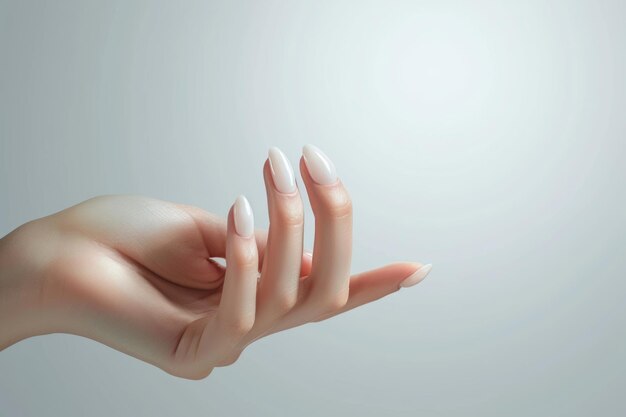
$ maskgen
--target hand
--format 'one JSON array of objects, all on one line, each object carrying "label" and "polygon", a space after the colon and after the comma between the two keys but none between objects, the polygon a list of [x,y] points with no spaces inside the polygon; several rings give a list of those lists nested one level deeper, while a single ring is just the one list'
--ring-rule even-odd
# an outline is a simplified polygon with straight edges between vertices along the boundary
[{"label": "hand", "polygon": [[[100,196],[24,225],[0,240],[0,302],[0,349],[32,335],[61,332],[88,337],[159,367],[170,374],[191,379],[205,378],[216,367],[233,363],[247,345],[264,336],[313,321],[320,321],[380,298],[424,279],[431,266],[408,262],[396,263],[350,276],[352,240],[352,203],[330,160],[318,148],[306,146],[299,167],[315,217],[315,238],[312,258],[303,253],[303,205],[290,164],[282,152],[273,147],[263,167],[270,219],[269,232],[254,229],[252,212],[245,197],[239,196],[225,219],[196,207],[137,196]],[[225,258],[226,268],[214,259]]]}]

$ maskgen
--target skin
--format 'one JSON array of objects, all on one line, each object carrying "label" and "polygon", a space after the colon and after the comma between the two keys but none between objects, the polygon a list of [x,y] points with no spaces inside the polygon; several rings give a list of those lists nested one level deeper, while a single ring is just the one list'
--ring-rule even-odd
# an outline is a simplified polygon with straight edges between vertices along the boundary
[{"label": "skin", "polygon": [[[43,218],[26,223],[0,240],[0,350],[28,337],[52,333],[68,333],[90,338],[156,366],[173,375],[189,379],[204,379],[215,367],[231,365],[249,344],[262,337],[297,326],[327,319],[395,292],[401,281],[423,265],[412,262],[398,262],[350,276],[352,241],[352,201],[341,180],[327,186],[314,183],[301,157],[299,167],[315,217],[315,238],[312,258],[303,253],[303,204],[299,189],[290,194],[280,193],[274,185],[268,159],[263,167],[270,221],[269,231],[257,229],[252,237],[242,237],[235,232],[232,206],[225,219],[197,207],[138,196],[122,195],[99,196]],[[210,258],[225,258],[226,267]]]}]

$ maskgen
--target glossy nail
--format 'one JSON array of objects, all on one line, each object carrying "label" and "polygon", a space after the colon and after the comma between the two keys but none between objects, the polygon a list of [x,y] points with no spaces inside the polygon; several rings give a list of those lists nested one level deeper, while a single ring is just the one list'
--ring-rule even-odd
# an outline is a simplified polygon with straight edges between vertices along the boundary
[{"label": "glossy nail", "polygon": [[254,231],[254,221],[251,207],[245,196],[239,194],[234,204],[234,221],[236,233],[243,237],[251,237]]},{"label": "glossy nail", "polygon": [[294,173],[290,162],[282,151],[276,147],[271,147],[269,150],[269,156],[270,168],[275,185],[278,191],[284,193],[292,193],[296,190]]},{"label": "glossy nail", "polygon": [[312,178],[316,183],[323,185],[335,183],[337,179],[336,169],[333,163],[320,149],[313,145],[308,144],[303,147],[303,154],[305,163]]},{"label": "glossy nail", "polygon": [[415,285],[424,279],[428,275],[432,268],[432,264],[428,264],[421,267],[412,274],[406,278],[400,283],[400,287],[409,287]]}]

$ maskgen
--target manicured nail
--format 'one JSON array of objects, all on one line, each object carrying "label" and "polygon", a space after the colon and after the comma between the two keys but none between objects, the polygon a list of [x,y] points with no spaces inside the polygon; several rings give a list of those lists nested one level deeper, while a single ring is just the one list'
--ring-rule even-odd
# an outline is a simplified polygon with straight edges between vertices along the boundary
[{"label": "manicured nail", "polygon": [[415,285],[424,279],[432,269],[432,264],[424,265],[400,283],[400,287],[409,287]]},{"label": "manicured nail", "polygon": [[335,167],[331,160],[318,148],[312,144],[308,144],[303,147],[303,154],[306,165],[314,181],[321,185],[332,184],[337,180],[337,176]]},{"label": "manicured nail", "polygon": [[289,161],[282,151],[276,147],[271,147],[269,150],[269,157],[270,167],[274,183],[279,192],[286,193],[290,193],[294,192],[296,188],[294,174],[292,167]]},{"label": "manicured nail", "polygon": [[252,236],[254,229],[254,222],[252,210],[250,205],[248,201],[245,196],[239,195],[236,200],[234,204],[234,218],[235,230],[240,236],[244,237],[248,237]]}]

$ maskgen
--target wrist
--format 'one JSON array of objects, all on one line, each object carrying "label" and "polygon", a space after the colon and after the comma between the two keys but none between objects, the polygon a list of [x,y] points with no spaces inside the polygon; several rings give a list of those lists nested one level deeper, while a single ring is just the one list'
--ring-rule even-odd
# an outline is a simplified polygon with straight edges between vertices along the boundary
[{"label": "wrist", "polygon": [[50,250],[44,247],[49,240],[41,232],[42,225],[40,221],[32,221],[19,227],[0,240],[0,350],[29,337],[54,332],[53,316],[49,314],[47,306],[44,270],[45,256]]}]

